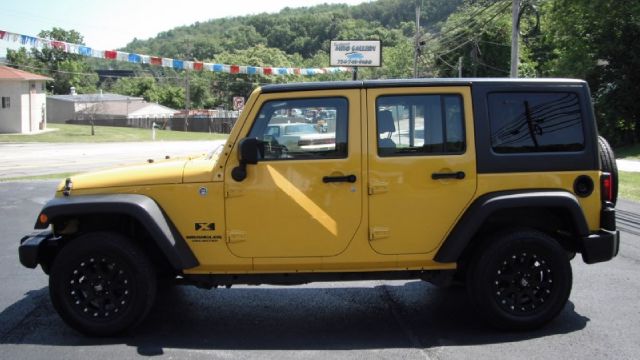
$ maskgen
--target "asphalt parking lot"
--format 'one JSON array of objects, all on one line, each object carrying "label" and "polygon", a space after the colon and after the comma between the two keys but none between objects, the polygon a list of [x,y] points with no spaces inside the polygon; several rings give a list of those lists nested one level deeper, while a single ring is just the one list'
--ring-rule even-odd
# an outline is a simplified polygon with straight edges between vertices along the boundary
[{"label": "asphalt parking lot", "polygon": [[500,332],[489,329],[477,318],[461,288],[441,289],[420,281],[320,283],[291,287],[265,286],[243,286],[209,291],[185,287],[163,289],[149,317],[133,334],[117,338],[99,339],[84,337],[65,326],[53,309],[48,297],[47,278],[40,269],[32,270],[21,267],[17,257],[18,239],[31,230],[40,207],[50,197],[57,182],[45,181],[0,183],[0,282],[0,359],[101,359],[153,357],[199,359],[328,359],[556,359],[636,359],[640,353],[640,312],[637,298],[640,291],[640,204],[620,201],[620,226],[623,231],[621,254],[611,262],[585,266],[578,257],[571,262],[574,268],[574,286],[570,301],[557,319],[542,329],[531,332]]}]

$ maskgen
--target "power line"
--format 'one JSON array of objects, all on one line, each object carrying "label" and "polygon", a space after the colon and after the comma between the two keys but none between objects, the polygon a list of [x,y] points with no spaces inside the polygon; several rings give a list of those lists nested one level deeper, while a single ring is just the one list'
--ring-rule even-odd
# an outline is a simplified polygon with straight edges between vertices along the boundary
[{"label": "power line", "polygon": [[[442,48],[449,45],[446,50],[438,52],[432,52],[433,56],[441,61],[454,70],[458,68],[446,61],[443,57],[468,44],[471,42],[475,42],[473,37],[476,37],[478,32],[483,33],[486,26],[509,7],[510,3],[504,0],[496,2],[489,6],[483,8],[482,11],[477,11],[472,14],[481,14],[493,7],[495,11],[489,12],[488,18],[482,22],[479,21],[477,17],[475,19],[471,19],[472,23],[466,26],[465,29],[448,37],[444,37],[444,41],[440,39],[439,43]],[[508,73],[503,70],[480,61],[478,61],[479,64],[497,71]],[[460,25],[452,29],[462,29],[462,25]],[[501,7],[498,5],[505,5]]]},{"label": "power line", "polygon": [[[448,43],[454,43],[468,35],[473,34],[485,26],[488,22],[492,21],[495,17],[504,11],[509,6],[507,0],[501,0],[503,1],[498,1],[468,16],[468,21],[464,22],[457,26],[450,29],[444,33],[436,34],[433,38],[433,40],[437,40],[442,47]],[[496,12],[489,16],[489,20],[482,23],[480,23],[480,15],[486,11],[497,6],[502,3],[506,6],[497,10]],[[450,32],[455,32],[451,35],[442,35]]]},{"label": "power line", "polygon": [[[488,6],[479,8],[476,12],[473,13],[468,16],[472,21],[475,21],[475,18],[483,13],[493,6],[499,3],[500,2],[509,1],[507,0],[499,0]],[[444,31],[441,31],[434,34],[434,37],[441,37],[445,35],[446,34],[459,29],[463,27],[459,26],[457,27],[451,28]]]},{"label": "power line", "polygon": [[492,66],[478,59],[477,61],[479,65],[497,71],[507,74],[508,74],[511,72],[509,71]]}]

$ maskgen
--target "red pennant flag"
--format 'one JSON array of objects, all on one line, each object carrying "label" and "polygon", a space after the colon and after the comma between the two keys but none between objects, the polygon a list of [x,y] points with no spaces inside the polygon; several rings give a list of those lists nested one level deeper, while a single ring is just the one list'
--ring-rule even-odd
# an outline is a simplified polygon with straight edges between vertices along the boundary
[{"label": "red pennant flag", "polygon": [[155,65],[162,65],[162,61],[161,57],[157,57],[154,56],[150,57],[150,64]]},{"label": "red pennant flag", "polygon": [[270,67],[264,67],[263,70],[263,74],[266,75],[271,75],[272,73],[272,68]]},{"label": "red pennant flag", "polygon": [[300,75],[301,73],[301,69],[299,68],[294,68],[294,74],[296,75]]},{"label": "red pennant flag", "polygon": [[203,63],[201,62],[194,62],[193,65],[194,70],[201,71],[203,70]]},{"label": "red pennant flag", "polygon": [[[117,52],[115,51],[105,51],[104,54],[104,58],[107,59],[116,59],[117,55]],[[55,48],[55,45],[54,46]]]},{"label": "red pennant flag", "polygon": [[55,41],[51,41],[51,46],[57,49],[61,50],[65,50],[65,47],[64,42],[53,40]]},{"label": "red pennant flag", "polygon": [[239,72],[239,66],[237,65],[231,65],[230,68],[230,73],[233,74],[238,74]]}]

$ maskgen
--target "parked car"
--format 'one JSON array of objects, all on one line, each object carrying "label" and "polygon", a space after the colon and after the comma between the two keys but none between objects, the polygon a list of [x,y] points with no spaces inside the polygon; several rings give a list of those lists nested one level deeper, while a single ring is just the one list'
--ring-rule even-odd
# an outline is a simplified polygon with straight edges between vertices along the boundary
[{"label": "parked car", "polygon": [[288,153],[303,153],[310,152],[331,151],[335,149],[335,133],[321,133],[322,126],[306,123],[289,123],[285,124],[272,124],[267,127],[267,131],[263,138],[267,141],[270,146],[280,146],[282,150]]}]

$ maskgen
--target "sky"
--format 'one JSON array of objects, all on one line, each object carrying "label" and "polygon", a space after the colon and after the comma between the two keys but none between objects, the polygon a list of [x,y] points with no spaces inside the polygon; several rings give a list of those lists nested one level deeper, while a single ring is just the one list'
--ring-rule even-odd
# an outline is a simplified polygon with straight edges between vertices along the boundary
[{"label": "sky", "polygon": [[[151,1],[129,0],[31,0],[27,2],[17,1],[5,1],[0,8],[0,30],[36,37],[41,30],[49,30],[53,27],[60,27],[67,30],[73,29],[81,33],[87,46],[102,50],[110,50],[122,47],[135,38],[146,39],[178,26],[189,25],[197,21],[202,22],[212,19],[264,13],[275,13],[286,7],[294,8],[311,6],[324,3],[345,3],[351,5],[360,4],[371,0],[189,0],[175,1],[159,0]],[[4,57],[7,47],[16,48],[13,44],[0,39],[0,57]]]}]

